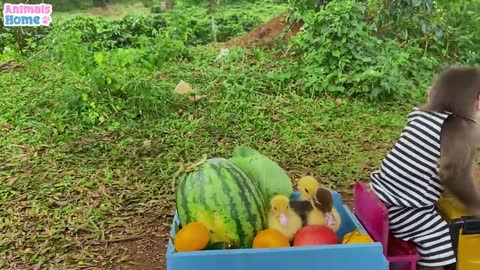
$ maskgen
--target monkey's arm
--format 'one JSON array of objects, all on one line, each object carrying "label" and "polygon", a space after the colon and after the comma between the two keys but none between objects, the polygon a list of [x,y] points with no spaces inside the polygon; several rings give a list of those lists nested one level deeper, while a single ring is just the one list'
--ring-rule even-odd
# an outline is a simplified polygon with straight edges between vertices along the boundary
[{"label": "monkey's arm", "polygon": [[445,188],[449,190],[458,200],[475,213],[480,213],[480,195],[475,185],[474,173],[476,144],[476,140],[475,131],[476,127],[462,119],[454,117],[450,117],[446,121],[442,129],[441,140],[441,151],[439,163],[439,177]]}]

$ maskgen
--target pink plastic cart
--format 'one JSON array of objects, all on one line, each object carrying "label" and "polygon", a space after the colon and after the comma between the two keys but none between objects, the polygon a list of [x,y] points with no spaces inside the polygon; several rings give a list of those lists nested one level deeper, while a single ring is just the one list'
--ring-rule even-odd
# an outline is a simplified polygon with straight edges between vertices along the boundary
[{"label": "pink plastic cart", "polygon": [[416,264],[419,259],[419,255],[414,244],[397,239],[390,233],[389,228],[388,214],[385,206],[376,195],[365,183],[357,182],[355,188],[355,195],[354,204],[355,202],[354,214],[374,240],[381,243],[383,247],[384,255],[389,262],[390,270],[416,270]]}]

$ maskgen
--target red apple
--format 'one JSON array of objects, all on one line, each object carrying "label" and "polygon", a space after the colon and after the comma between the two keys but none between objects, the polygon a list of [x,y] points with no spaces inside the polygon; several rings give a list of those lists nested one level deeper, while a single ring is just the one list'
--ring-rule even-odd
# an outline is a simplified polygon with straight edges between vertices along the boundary
[{"label": "red apple", "polygon": [[320,225],[310,225],[306,226],[297,232],[295,236],[293,246],[303,246],[322,245],[326,245],[341,244],[338,238],[333,230],[326,226]]}]

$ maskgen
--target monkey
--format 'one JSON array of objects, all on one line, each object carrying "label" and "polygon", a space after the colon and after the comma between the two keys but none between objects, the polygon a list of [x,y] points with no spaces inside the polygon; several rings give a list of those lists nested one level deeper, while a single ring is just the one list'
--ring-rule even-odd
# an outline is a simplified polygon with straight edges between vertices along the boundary
[{"label": "monkey", "polygon": [[449,111],[453,113],[453,117],[449,117],[445,122],[441,132],[441,139],[439,167],[439,176],[440,180],[447,190],[449,191],[476,216],[480,216],[480,196],[477,188],[475,184],[475,175],[476,153],[480,145],[480,69],[476,68],[453,68],[443,73],[434,87],[429,90],[429,102],[421,109],[432,111]]},{"label": "monkey", "polygon": [[451,67],[440,72],[429,90],[426,103],[419,107],[415,107],[407,116],[407,123],[401,133],[399,138],[383,159],[379,168],[370,174],[370,185],[377,196],[384,204],[388,211],[390,231],[396,238],[415,243],[420,256],[416,269],[423,270],[438,270],[451,269],[456,263],[449,226],[436,209],[436,203],[444,191],[448,190],[476,215],[480,215],[480,193],[474,182],[474,170],[476,149],[480,146],[480,78],[480,69],[471,67]]}]

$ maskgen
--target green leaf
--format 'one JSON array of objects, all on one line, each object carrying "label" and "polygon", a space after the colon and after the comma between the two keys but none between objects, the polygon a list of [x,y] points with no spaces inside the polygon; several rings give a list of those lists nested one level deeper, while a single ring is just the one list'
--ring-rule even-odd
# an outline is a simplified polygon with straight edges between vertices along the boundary
[{"label": "green leaf", "polygon": [[95,61],[99,66],[102,65],[104,58],[104,57],[103,53],[95,53],[94,56]]}]

